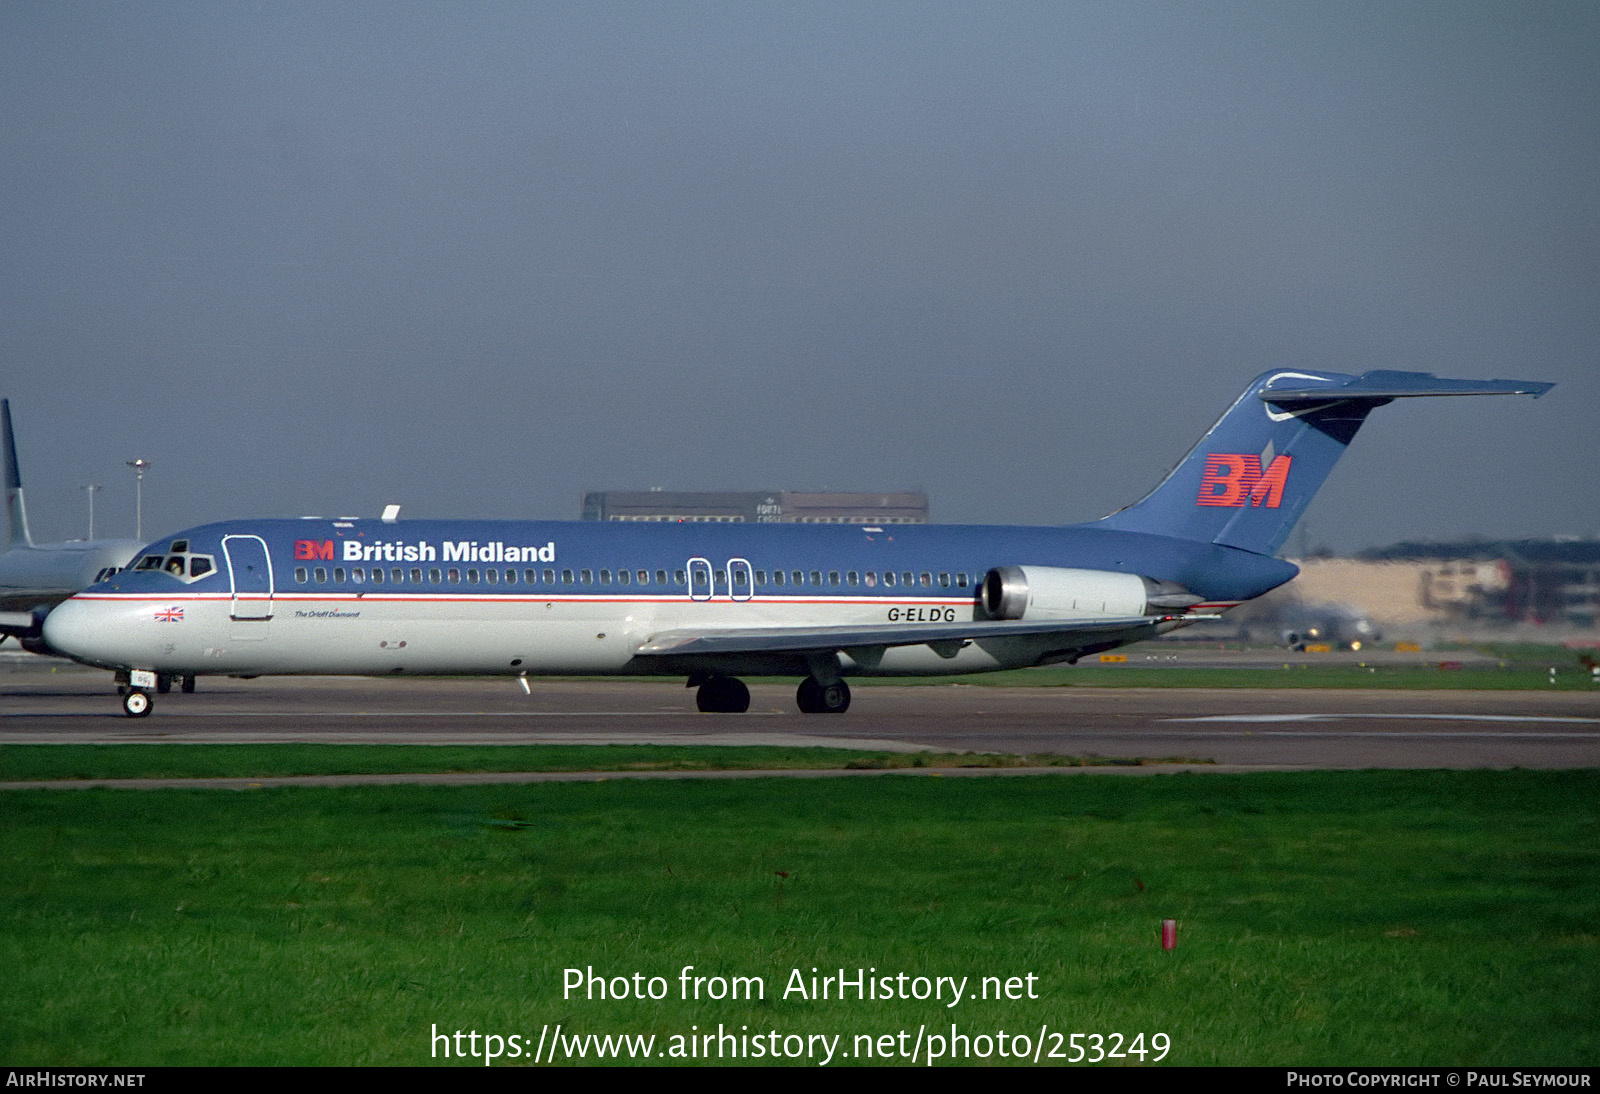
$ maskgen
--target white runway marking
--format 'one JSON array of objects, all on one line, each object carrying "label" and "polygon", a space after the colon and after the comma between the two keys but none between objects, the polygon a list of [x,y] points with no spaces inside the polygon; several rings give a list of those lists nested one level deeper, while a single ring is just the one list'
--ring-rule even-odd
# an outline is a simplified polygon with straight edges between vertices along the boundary
[{"label": "white runway marking", "polygon": [[[312,718],[383,718],[387,719],[418,718],[577,718],[707,717],[698,711],[682,709],[667,710],[599,711],[378,711],[238,711],[182,712],[182,718],[281,718],[286,716]],[[752,710],[736,717],[746,718],[783,716],[785,712]]]},{"label": "white runway marking", "polygon": [[573,745],[750,746],[824,748],[905,753],[937,750],[935,746],[888,739],[816,736],[797,733],[751,732],[622,733],[554,732],[510,734],[464,734],[456,730],[376,738],[369,732],[346,732],[258,731],[220,737],[210,731],[176,729],[169,730],[129,729],[109,736],[104,730],[71,731],[43,737],[0,732],[0,744],[58,745],[115,743],[120,744],[362,744],[484,746]]},{"label": "white runway marking", "polygon": [[1231,730],[1131,732],[1126,736],[1144,738],[1168,738],[1184,740],[1207,739],[1280,737],[1297,739],[1330,738],[1369,740],[1398,739],[1431,741],[1454,738],[1528,741],[1533,740],[1572,740],[1595,741],[1600,735],[1593,731],[1588,732],[1532,731],[1528,732],[1462,731],[1367,731],[1351,729],[1318,731],[1264,730]]},{"label": "white runway marking", "polygon": [[1353,719],[1384,720],[1404,720],[1469,721],[1508,723],[1557,723],[1600,724],[1600,718],[1551,716],[1417,713],[1396,713],[1367,712],[1359,713],[1246,714],[1164,719],[1169,723],[1288,723],[1330,721]]},{"label": "white runway marking", "polygon": [[[247,711],[243,710],[188,710],[168,708],[160,713],[171,717],[225,719],[250,718],[383,718],[388,719],[425,718],[628,718],[680,716],[702,718],[707,716],[692,709],[679,709],[608,711],[434,711],[400,710],[305,711],[288,709]],[[66,712],[17,710],[0,716],[9,718],[32,717],[81,717],[78,712]],[[737,717],[746,718],[784,716],[787,712],[775,710],[751,710]],[[92,716],[105,716],[101,711]]]}]

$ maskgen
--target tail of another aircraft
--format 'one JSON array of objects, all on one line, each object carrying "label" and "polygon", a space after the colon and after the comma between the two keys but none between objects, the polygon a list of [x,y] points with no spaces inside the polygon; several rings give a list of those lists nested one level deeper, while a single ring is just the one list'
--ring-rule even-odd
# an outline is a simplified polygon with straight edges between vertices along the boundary
[{"label": "tail of another aircraft", "polygon": [[0,399],[0,419],[3,423],[4,472],[10,547],[33,546],[27,523],[24,497],[21,485],[8,399]]},{"label": "tail of another aircraft", "polygon": [[1170,474],[1146,498],[1092,525],[1110,529],[1158,534],[1234,547],[1265,555],[1275,555],[1372,409],[1401,397],[1507,394],[1543,395],[1553,384],[1504,380],[1476,381],[1441,379],[1430,374],[1377,370],[1359,376],[1280,370],[1260,375]]}]

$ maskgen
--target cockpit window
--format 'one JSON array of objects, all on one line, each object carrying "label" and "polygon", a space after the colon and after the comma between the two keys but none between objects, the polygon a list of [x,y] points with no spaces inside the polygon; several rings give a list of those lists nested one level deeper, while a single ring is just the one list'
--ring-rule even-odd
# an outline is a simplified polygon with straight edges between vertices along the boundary
[{"label": "cockpit window", "polygon": [[[130,568],[137,571],[149,571],[162,570],[176,578],[188,582],[213,572],[216,568],[213,556],[183,553],[147,555],[137,560]],[[188,540],[173,541],[173,548],[187,548]]]},{"label": "cockpit window", "polygon": [[176,540],[171,543],[170,551],[176,554],[184,554],[188,552],[189,546],[187,540]]}]

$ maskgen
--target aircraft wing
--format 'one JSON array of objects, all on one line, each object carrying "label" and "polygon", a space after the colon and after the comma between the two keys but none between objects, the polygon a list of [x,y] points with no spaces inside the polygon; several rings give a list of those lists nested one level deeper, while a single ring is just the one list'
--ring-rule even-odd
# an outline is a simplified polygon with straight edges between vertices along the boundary
[{"label": "aircraft wing", "polygon": [[963,624],[941,624],[888,626],[872,625],[847,625],[812,627],[772,627],[735,629],[673,630],[654,635],[635,652],[640,656],[668,656],[747,653],[830,651],[869,647],[886,647],[971,641],[999,638],[1061,635],[1092,642],[1097,635],[1126,634],[1130,629],[1152,627],[1169,622],[1215,620],[1221,616],[1168,614],[1097,618],[1092,620],[974,621]]},{"label": "aircraft wing", "polygon": [[40,617],[31,612],[19,611],[0,611],[0,636],[34,637],[40,633]]}]

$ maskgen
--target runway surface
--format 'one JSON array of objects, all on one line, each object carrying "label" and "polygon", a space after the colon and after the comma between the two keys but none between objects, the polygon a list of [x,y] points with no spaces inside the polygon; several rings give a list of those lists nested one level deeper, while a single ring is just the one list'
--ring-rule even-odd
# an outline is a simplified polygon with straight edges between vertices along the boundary
[{"label": "runway surface", "polygon": [[0,744],[276,742],[457,744],[606,743],[819,745],[911,751],[925,749],[1193,761],[1234,769],[1465,768],[1563,768],[1600,766],[1600,691],[1412,691],[1119,688],[1015,688],[944,682],[919,686],[855,685],[852,709],[842,716],[801,715],[794,706],[793,684],[752,685],[752,708],[746,715],[706,715],[694,710],[694,693],[673,680],[533,681],[530,696],[512,679],[202,678],[198,695],[158,694],[151,717],[124,718],[108,674],[42,658],[7,657],[0,664]]}]

